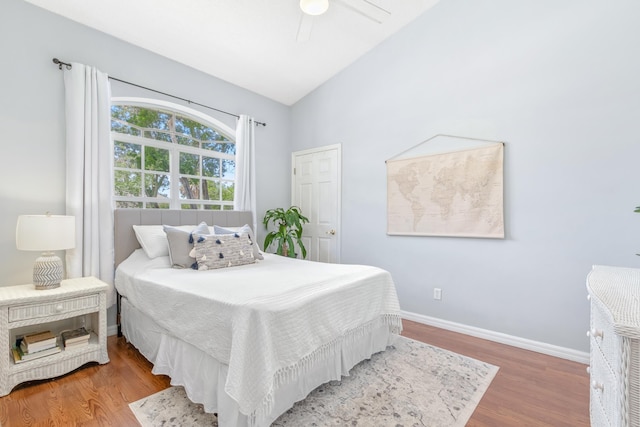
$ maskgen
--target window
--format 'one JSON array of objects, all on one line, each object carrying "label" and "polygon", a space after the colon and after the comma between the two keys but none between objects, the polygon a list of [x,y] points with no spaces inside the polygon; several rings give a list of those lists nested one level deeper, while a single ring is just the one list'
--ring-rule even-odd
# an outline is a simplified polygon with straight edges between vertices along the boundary
[{"label": "window", "polygon": [[111,112],[111,130],[114,147],[114,196],[116,207],[122,208],[177,209],[202,209],[233,210],[235,169],[235,133],[232,129],[201,113],[176,104],[151,100],[113,98]]}]

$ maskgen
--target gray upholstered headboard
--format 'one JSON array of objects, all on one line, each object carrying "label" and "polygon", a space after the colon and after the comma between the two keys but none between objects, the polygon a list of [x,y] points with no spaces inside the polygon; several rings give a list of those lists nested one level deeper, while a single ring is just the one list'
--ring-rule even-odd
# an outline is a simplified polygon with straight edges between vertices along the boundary
[{"label": "gray upholstered headboard", "polygon": [[115,265],[116,267],[136,249],[140,248],[133,229],[132,225],[196,225],[204,221],[210,226],[214,225],[227,226],[241,226],[247,224],[251,225],[253,221],[252,211],[228,211],[206,210],[176,210],[154,209],[116,209],[114,213],[114,238],[115,242],[114,251]]}]

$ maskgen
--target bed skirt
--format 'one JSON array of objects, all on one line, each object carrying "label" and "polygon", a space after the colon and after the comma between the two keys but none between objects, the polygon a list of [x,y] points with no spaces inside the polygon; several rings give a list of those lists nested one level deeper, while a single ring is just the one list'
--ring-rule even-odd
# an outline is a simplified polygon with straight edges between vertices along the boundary
[{"label": "bed skirt", "polygon": [[156,374],[169,376],[173,386],[183,386],[190,400],[203,405],[205,412],[218,414],[219,425],[225,427],[241,427],[268,426],[296,402],[302,400],[315,388],[327,382],[346,376],[351,368],[361,361],[370,358],[372,354],[382,351],[392,344],[397,335],[390,332],[389,325],[383,324],[373,328],[367,334],[356,334],[340,344],[339,350],[310,367],[305,374],[281,384],[274,392],[274,402],[268,413],[256,420],[240,412],[237,403],[224,391],[228,365],[222,363],[195,347],[173,336],[131,305],[126,298],[122,298],[121,313],[122,331],[127,340],[139,350],[154,366],[152,372]]}]

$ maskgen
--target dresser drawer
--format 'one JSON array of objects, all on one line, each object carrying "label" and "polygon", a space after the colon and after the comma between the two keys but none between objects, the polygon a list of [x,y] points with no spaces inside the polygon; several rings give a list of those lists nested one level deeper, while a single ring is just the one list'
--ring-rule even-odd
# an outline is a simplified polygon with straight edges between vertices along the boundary
[{"label": "dresser drawer", "polygon": [[614,332],[612,319],[608,312],[597,299],[592,298],[591,303],[591,328],[589,332],[591,345],[595,347],[605,356],[605,360],[613,372],[619,372],[620,366],[622,342],[622,338]]},{"label": "dresser drawer", "polygon": [[611,422],[608,418],[600,402],[596,401],[596,402],[592,401],[590,406],[590,410],[591,426],[596,427],[610,427],[612,426]]},{"label": "dresser drawer", "polygon": [[14,322],[45,317],[61,315],[72,312],[93,308],[97,311],[99,307],[100,299],[100,293],[84,296],[49,302],[44,302],[33,304],[18,305],[9,307],[9,322]]},{"label": "dresser drawer", "polygon": [[[612,371],[606,361],[604,356],[600,350],[596,348],[591,348],[590,384],[590,401],[592,409],[598,404],[604,411],[604,415],[608,421],[607,425],[619,425],[622,410],[620,374]],[[599,425],[593,423],[594,427]]]}]

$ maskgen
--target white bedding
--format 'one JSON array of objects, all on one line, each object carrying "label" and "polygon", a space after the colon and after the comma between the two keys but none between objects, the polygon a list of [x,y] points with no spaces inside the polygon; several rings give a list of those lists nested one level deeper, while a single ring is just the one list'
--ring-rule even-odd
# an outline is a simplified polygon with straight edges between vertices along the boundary
[{"label": "white bedding", "polygon": [[179,270],[170,268],[168,257],[149,259],[142,250],[136,250],[116,271],[116,288],[129,302],[172,334],[198,348],[222,363],[229,364],[224,390],[238,405],[240,412],[259,424],[262,417],[271,411],[275,390],[283,384],[297,380],[316,364],[335,355],[343,344],[385,324],[393,334],[401,331],[399,306],[393,282],[388,272],[371,266],[325,264],[291,259],[265,253],[265,259],[254,264],[211,271]]}]

